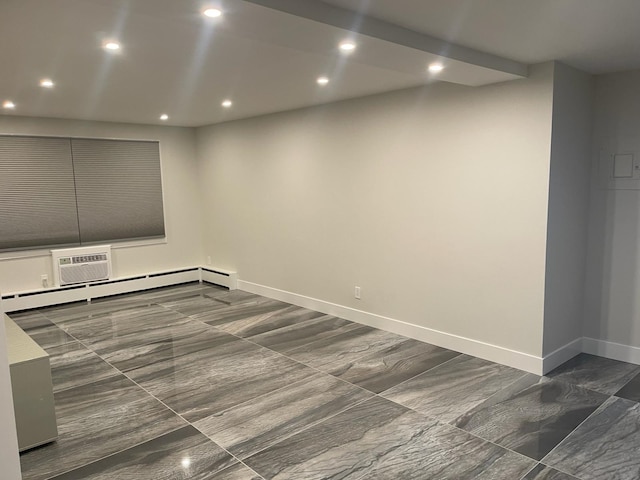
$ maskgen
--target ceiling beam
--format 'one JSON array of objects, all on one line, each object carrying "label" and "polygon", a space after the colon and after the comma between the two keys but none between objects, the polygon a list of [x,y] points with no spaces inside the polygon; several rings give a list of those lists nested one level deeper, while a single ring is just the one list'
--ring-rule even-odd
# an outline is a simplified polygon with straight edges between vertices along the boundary
[{"label": "ceiling beam", "polygon": [[524,64],[488,53],[455,44],[350,10],[328,4],[318,0],[243,0],[248,2],[346,30],[394,43],[444,57],[487,68],[524,77],[528,76],[528,66]]}]

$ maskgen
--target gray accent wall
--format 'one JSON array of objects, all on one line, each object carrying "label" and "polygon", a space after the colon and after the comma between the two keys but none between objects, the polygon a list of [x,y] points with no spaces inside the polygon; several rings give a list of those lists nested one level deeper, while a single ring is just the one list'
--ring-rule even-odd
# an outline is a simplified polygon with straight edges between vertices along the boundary
[{"label": "gray accent wall", "polygon": [[549,185],[549,202],[545,280],[544,323],[543,355],[547,355],[582,337],[584,298],[584,283],[586,267],[591,157],[591,133],[592,127],[594,78],[590,75],[556,61],[554,68],[553,112]]},{"label": "gray accent wall", "polygon": [[[640,70],[597,76],[596,83],[593,152],[592,196],[589,235],[589,254],[585,314],[585,337],[640,348],[640,189],[639,182],[630,182],[621,189],[611,189],[606,180],[607,158],[616,153],[632,153],[637,163],[640,157]],[[635,360],[640,359],[636,351]]]}]

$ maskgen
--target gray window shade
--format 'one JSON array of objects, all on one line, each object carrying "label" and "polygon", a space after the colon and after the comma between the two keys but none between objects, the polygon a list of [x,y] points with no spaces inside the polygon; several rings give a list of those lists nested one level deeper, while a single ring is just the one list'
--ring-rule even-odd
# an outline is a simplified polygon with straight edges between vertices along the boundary
[{"label": "gray window shade", "polygon": [[91,242],[164,236],[164,225],[162,195],[161,174],[158,142],[82,139],[71,139],[76,185],[76,190],[81,243]]},{"label": "gray window shade", "polygon": [[55,245],[78,244],[79,236],[70,142],[68,138],[25,137],[15,136],[0,136],[0,249],[16,249],[47,245]]}]

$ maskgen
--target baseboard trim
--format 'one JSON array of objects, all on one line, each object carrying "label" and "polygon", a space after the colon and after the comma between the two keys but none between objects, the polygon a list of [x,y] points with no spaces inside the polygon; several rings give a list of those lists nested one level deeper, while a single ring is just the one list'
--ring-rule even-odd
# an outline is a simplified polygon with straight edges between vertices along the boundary
[{"label": "baseboard trim", "polygon": [[74,302],[81,301],[89,301],[98,298],[140,291],[192,282],[205,282],[226,287],[233,291],[236,287],[237,273],[208,267],[189,267],[180,269],[161,271],[133,276],[115,278],[104,281],[60,287],[4,294],[0,298],[0,311],[6,313]]},{"label": "baseboard trim", "polygon": [[238,289],[338,317],[408,337],[442,347],[516,368],[535,374],[541,375],[543,370],[543,358],[483,342],[413,324],[387,317],[363,311],[302,295],[238,279]]},{"label": "baseboard trim", "polygon": [[583,342],[583,338],[581,337],[570,342],[547,355],[543,359],[543,374],[546,374],[582,352]]},{"label": "baseboard trim", "polygon": [[640,365],[640,348],[608,341],[586,337],[583,338],[582,351],[586,353],[612,359]]}]

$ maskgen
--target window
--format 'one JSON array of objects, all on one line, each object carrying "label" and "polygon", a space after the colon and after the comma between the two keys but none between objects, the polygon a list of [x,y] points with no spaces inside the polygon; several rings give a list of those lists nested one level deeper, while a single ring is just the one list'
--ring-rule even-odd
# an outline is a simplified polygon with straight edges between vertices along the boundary
[{"label": "window", "polygon": [[159,142],[14,136],[0,136],[0,250],[11,250],[57,246],[70,246],[110,241],[160,237],[165,235],[162,196]]}]

